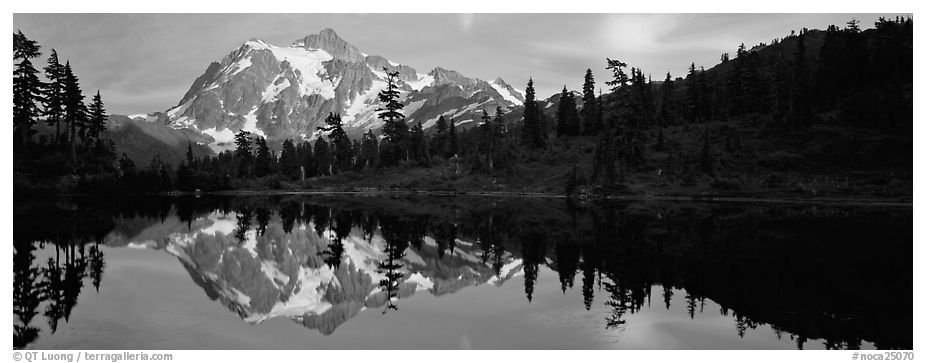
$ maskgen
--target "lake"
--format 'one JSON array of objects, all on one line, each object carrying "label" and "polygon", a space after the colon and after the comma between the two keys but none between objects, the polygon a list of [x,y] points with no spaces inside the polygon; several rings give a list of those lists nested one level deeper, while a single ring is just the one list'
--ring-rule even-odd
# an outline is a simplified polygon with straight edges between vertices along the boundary
[{"label": "lake", "polygon": [[912,207],[755,203],[713,203],[640,201],[578,202],[552,198],[309,195],[260,195],[252,196],[217,196],[77,197],[14,201],[14,347],[32,349],[913,349]]}]

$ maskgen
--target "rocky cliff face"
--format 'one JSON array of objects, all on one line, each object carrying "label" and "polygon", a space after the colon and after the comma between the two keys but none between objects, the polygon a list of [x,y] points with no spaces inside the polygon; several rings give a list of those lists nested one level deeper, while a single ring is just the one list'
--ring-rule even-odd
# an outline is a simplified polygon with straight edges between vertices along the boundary
[{"label": "rocky cliff face", "polygon": [[409,124],[421,122],[425,128],[433,127],[438,116],[452,117],[463,124],[477,120],[482,108],[492,113],[497,106],[506,109],[522,104],[523,94],[500,78],[489,82],[438,67],[425,74],[377,55],[367,55],[341,38],[332,29],[324,29],[319,33],[306,36],[285,47],[274,46],[257,39],[248,40],[220,61],[210,64],[202,75],[196,79],[177,105],[158,116],[157,121],[177,129],[188,129],[207,137],[209,146],[217,152],[233,148],[233,135],[241,129],[266,137],[273,144],[286,139],[309,140],[316,137],[315,130],[329,112],[340,113],[350,135],[357,136],[370,129],[378,130],[383,124],[376,116],[379,102],[376,96],[385,86],[386,71],[399,71],[405,117]]}]

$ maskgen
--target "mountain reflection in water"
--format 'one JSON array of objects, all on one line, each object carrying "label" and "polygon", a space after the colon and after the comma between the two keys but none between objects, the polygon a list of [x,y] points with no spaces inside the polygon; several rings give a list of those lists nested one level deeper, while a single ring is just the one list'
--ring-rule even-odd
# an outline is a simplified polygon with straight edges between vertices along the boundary
[{"label": "mountain reflection in water", "polygon": [[82,293],[91,294],[106,282],[106,248],[144,248],[173,254],[209,298],[218,301],[250,324],[281,316],[325,335],[337,336],[336,329],[366,309],[375,309],[385,314],[401,308],[403,300],[415,294],[449,295],[471,286],[523,284],[523,305],[535,300],[539,270],[555,271],[561,291],[581,290],[581,309],[605,312],[598,323],[610,332],[633,327],[630,316],[681,300],[692,323],[705,313],[705,304],[717,307],[739,337],[763,325],[794,343],[793,348],[803,348],[807,340],[819,340],[826,349],[912,349],[912,212],[909,208],[667,203],[599,203],[578,205],[564,200],[466,198],[295,196],[250,196],[246,197],[144,197],[107,200],[76,198],[17,203],[14,207],[14,347],[22,348],[68,323]]}]

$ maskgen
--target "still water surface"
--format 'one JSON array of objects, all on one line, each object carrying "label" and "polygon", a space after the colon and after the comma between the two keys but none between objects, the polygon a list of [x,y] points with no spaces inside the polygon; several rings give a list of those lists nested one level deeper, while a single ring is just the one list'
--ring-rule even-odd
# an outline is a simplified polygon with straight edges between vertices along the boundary
[{"label": "still water surface", "polygon": [[667,203],[639,202],[578,205],[561,200],[498,198],[287,196],[209,197],[79,198],[19,201],[14,205],[14,346],[35,349],[753,349],[912,349],[912,210],[907,207],[872,207]]}]

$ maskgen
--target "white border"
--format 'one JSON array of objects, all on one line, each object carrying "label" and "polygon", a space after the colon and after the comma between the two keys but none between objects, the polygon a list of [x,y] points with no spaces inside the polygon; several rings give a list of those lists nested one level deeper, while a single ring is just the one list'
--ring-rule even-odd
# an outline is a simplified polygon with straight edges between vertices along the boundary
[{"label": "white border", "polygon": [[[237,0],[200,2],[186,0],[132,1],[77,1],[53,0],[9,3],[11,10],[2,20],[11,26],[13,13],[44,12],[151,12],[168,13],[189,12],[270,13],[283,11],[312,13],[395,12],[435,12],[446,13],[469,12],[516,13],[520,12],[571,13],[593,12],[598,13],[738,13],[778,12],[787,13],[913,13],[915,19],[923,2],[905,1],[850,1],[816,2],[801,0],[781,0],[773,2],[719,1],[574,1],[544,2],[481,0],[456,1],[452,4],[426,0],[390,1],[357,0],[347,1],[282,1],[266,2]],[[400,361],[456,362],[518,360],[563,361],[581,359],[592,359],[604,362],[621,360],[638,361],[680,361],[741,362],[826,361],[849,362],[852,351],[680,351],[663,350],[659,351],[486,351],[458,352],[397,351],[391,352],[361,351],[321,351],[308,354],[303,351],[160,351],[173,353],[176,362],[225,361],[285,361],[382,359],[386,357]],[[6,175],[3,180],[6,197],[3,221],[8,238],[1,248],[7,262],[12,260],[12,146],[9,142],[12,131],[11,113],[7,113],[5,152],[2,169]],[[914,307],[919,307],[922,293],[920,274],[921,249],[917,246],[922,240],[921,214],[914,208]],[[916,123],[922,120],[916,106],[920,98],[914,90],[914,191],[921,186],[920,165],[922,150],[917,141],[923,141]],[[1,299],[10,312],[12,308],[12,270],[8,267],[0,270],[6,285]],[[922,315],[914,311],[914,348],[923,347],[920,331]],[[4,90],[8,105],[12,109],[11,78],[6,78]],[[915,66],[914,85],[922,80],[922,72]],[[12,315],[2,315],[7,328],[12,326]],[[7,37],[6,52],[12,53],[12,39]],[[5,354],[12,359],[11,340]],[[915,28],[914,40],[919,38],[921,26]],[[12,74],[12,63],[7,63],[7,74]],[[915,46],[914,61],[919,52]]]}]

